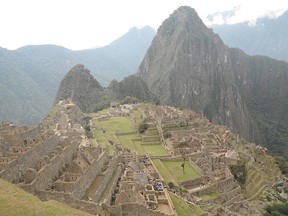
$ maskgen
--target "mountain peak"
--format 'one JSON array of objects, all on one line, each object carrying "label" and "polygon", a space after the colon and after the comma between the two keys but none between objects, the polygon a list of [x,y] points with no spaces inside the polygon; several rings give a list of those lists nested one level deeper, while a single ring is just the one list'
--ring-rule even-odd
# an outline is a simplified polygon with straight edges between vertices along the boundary
[{"label": "mountain peak", "polygon": [[88,69],[87,70],[83,64],[78,64],[74,66],[68,73],[72,74],[73,73],[83,73],[90,74],[90,71]]},{"label": "mountain peak", "polygon": [[168,19],[165,20],[160,27],[158,31],[159,32],[165,31],[163,33],[166,35],[170,36],[174,33],[179,31],[180,30],[190,31],[193,30],[193,31],[201,29],[202,30],[206,28],[205,24],[203,22],[194,9],[188,6],[182,6],[177,9],[170,15]]},{"label": "mountain peak", "polygon": [[91,75],[89,70],[85,68],[83,64],[78,64],[72,68],[66,75],[61,82],[58,90],[56,98],[55,103],[57,103],[61,100],[71,98],[78,105],[80,109],[86,112],[91,111],[93,103],[90,99],[97,99],[97,97],[103,90],[103,88],[95,78]]}]

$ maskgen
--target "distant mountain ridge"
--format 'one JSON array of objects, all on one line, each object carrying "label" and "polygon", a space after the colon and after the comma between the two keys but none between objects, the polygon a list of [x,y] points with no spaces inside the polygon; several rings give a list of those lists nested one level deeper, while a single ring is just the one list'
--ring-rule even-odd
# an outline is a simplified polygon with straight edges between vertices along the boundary
[{"label": "distant mountain ridge", "polygon": [[228,46],[233,47],[239,48],[243,50],[248,54],[253,55],[262,55],[269,56],[276,59],[288,61],[288,45],[287,41],[288,29],[288,11],[287,11],[277,18],[271,18],[267,17],[259,18],[256,22],[252,24],[248,22],[244,22],[235,24],[231,24],[213,25],[211,27],[215,32],[219,34],[222,39]]},{"label": "distant mountain ridge", "polygon": [[190,108],[197,112],[204,114],[213,123],[228,125],[234,132],[251,141],[266,145],[272,152],[288,156],[288,118],[287,100],[288,96],[288,63],[261,56],[249,56],[239,49],[231,49],[222,42],[221,38],[211,30],[207,28],[197,14],[195,10],[189,7],[180,7],[163,22],[151,44],[140,66],[137,74],[147,83],[152,92],[158,96],[161,103],[182,108]]},{"label": "distant mountain ridge", "polygon": [[107,46],[99,48],[79,51],[74,51],[55,45],[34,45],[22,47],[16,50],[8,50],[0,47],[0,101],[1,105],[0,110],[0,121],[10,121],[17,124],[36,124],[50,109],[53,103],[59,85],[68,70],[79,63],[83,64],[90,69],[93,76],[103,85],[107,85],[114,79],[120,80],[129,75],[135,73],[149,46],[155,34],[155,30],[147,26],[140,29],[134,28],[130,29],[127,33]]}]

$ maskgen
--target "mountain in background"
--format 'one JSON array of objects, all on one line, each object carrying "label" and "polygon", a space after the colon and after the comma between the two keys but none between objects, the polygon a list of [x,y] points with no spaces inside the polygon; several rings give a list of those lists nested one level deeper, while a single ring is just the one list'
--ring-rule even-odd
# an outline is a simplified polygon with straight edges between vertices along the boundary
[{"label": "mountain in background", "polygon": [[250,55],[263,55],[272,57],[280,60],[284,60],[288,61],[288,45],[287,41],[288,29],[288,11],[287,11],[277,18],[272,18],[266,17],[257,19],[257,21],[253,24],[246,22],[239,23],[235,24],[229,24],[215,25],[211,26],[216,33],[218,33],[223,40],[228,46],[240,48]]},{"label": "mountain in background", "polygon": [[98,81],[93,77],[88,69],[82,64],[78,64],[71,69],[65,76],[61,82],[57,92],[57,95],[54,104],[57,104],[60,100],[70,99],[78,105],[80,109],[84,112],[95,112],[103,109],[109,107],[110,102],[118,101],[119,102],[123,100],[127,97],[131,98],[132,97],[140,101],[145,101],[155,103],[157,102],[156,96],[150,91],[147,85],[140,77],[133,75],[129,76],[125,78],[119,82],[114,80],[110,83],[108,87],[102,87]]},{"label": "mountain in background", "polygon": [[136,72],[141,61],[155,34],[155,30],[147,26],[141,29],[132,28],[124,35],[107,46],[99,48],[79,51],[73,51],[59,46],[51,45],[34,45],[22,47],[16,50],[9,50],[0,48],[0,119],[2,121],[11,121],[17,124],[35,124],[50,110],[56,95],[57,89],[66,72],[79,63],[84,64],[90,69],[92,74],[101,84],[106,86],[114,79],[121,79]]},{"label": "mountain in background", "polygon": [[249,56],[239,49],[232,49],[225,45],[217,34],[211,29],[207,28],[197,14],[195,10],[189,7],[179,7],[169,18],[164,21],[159,29],[138,70],[138,74],[148,85],[152,92],[158,96],[161,103],[183,108],[189,108],[205,115],[211,122],[229,126],[232,131],[251,141],[267,146],[272,152],[288,156],[288,85],[288,63],[261,56]]}]

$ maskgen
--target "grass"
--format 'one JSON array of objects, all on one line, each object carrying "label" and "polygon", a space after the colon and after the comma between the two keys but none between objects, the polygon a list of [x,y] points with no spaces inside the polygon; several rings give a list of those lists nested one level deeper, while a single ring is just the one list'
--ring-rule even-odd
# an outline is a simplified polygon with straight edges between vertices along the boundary
[{"label": "grass", "polygon": [[105,188],[102,193],[98,201],[100,201],[98,202],[105,201],[103,200],[107,197],[108,193],[110,190],[112,186],[112,184],[116,176],[117,170],[116,168],[115,170],[109,180],[109,181],[105,187]]},{"label": "grass", "polygon": [[199,196],[202,200],[210,200],[216,198],[220,196],[220,194],[216,192],[210,192],[212,193],[203,194]]},{"label": "grass", "polygon": [[157,169],[161,176],[164,180],[167,185],[170,181],[171,182],[175,185],[178,185],[178,183],[177,183],[175,178],[173,176],[168,170],[165,166],[160,159],[154,159],[152,160]]},{"label": "grass", "polygon": [[25,216],[37,215],[46,216],[55,216],[70,215],[74,216],[87,215],[87,216],[91,214],[89,214],[73,208],[69,207],[69,206],[56,201],[52,200],[45,202],[42,201],[35,196],[26,192],[20,188],[10,183],[0,179],[0,216],[14,216],[18,215]]},{"label": "grass", "polygon": [[96,119],[93,119],[93,125],[95,125],[100,128],[104,128],[105,132],[97,130],[93,130],[93,134],[96,139],[98,144],[101,145],[108,142],[108,140],[111,140],[117,143],[119,143],[119,141],[115,133],[120,132],[130,132],[134,130],[135,130],[130,119],[129,119],[125,117],[112,117],[107,120],[100,121]]},{"label": "grass", "polygon": [[181,161],[162,161],[159,159],[154,159],[153,162],[162,177],[166,183],[172,182],[177,185],[181,182],[189,180],[192,180],[200,177],[200,175],[187,161],[185,164],[185,173],[183,173],[183,168],[182,170],[181,164],[183,163],[182,159]]},{"label": "grass", "polygon": [[140,139],[141,137],[141,136],[135,133],[136,134],[128,135],[117,136],[118,139],[120,144],[123,146],[128,148],[132,150],[136,150],[134,143],[131,141],[134,139]]},{"label": "grass", "polygon": [[160,144],[156,145],[142,145],[142,147],[146,153],[147,154],[151,156],[165,156],[169,155],[169,154],[165,148]]},{"label": "grass", "polygon": [[199,215],[203,213],[203,211],[200,207],[196,206],[193,206],[193,205],[186,202],[181,198],[176,196],[172,193],[169,193],[170,196],[174,206],[175,206],[176,211],[178,215],[179,216],[197,215]]},{"label": "grass", "polygon": [[162,162],[166,168],[171,173],[173,173],[173,176],[176,178],[177,182],[181,182],[189,180],[193,180],[197,178],[201,177],[199,173],[190,165],[188,161],[185,162],[185,170],[184,168],[185,173],[183,173],[183,169],[181,166],[183,162],[182,160],[180,161],[164,161]]},{"label": "grass", "polygon": [[[98,119],[94,118],[93,121],[93,125],[97,126],[98,128],[102,128],[105,132],[98,130],[94,130],[93,134],[96,139],[99,146],[105,148],[110,139],[111,140],[119,144],[132,150],[136,150],[139,154],[143,155],[158,156],[165,156],[169,155],[166,149],[162,146],[160,142],[142,142],[142,136],[136,133],[135,128],[135,122],[137,124],[143,121],[143,117],[140,111],[136,110],[130,115],[130,118],[126,117],[111,117],[106,120],[99,121]],[[155,137],[159,140],[159,135],[155,132],[158,132],[156,126],[148,127],[148,130],[153,132],[153,136],[145,135],[143,137]],[[117,133],[123,133],[132,132],[135,131],[135,134],[128,134],[122,135]],[[144,144],[149,144],[151,143],[154,145],[141,145]],[[111,150],[111,155],[113,152]]]}]

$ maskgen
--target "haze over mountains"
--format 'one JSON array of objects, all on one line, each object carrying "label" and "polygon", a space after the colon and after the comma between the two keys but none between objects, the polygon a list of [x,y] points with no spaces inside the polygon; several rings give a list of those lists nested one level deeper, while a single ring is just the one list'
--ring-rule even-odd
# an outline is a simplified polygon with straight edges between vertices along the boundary
[{"label": "haze over mountains", "polygon": [[253,55],[264,55],[281,60],[285,60],[288,61],[288,45],[287,41],[288,29],[288,11],[287,11],[277,18],[271,18],[267,17],[259,18],[256,22],[252,24],[248,22],[234,24],[212,25],[213,30],[220,35],[225,44],[231,47],[235,47],[239,48],[243,50],[248,54]]},{"label": "haze over mountains", "polygon": [[81,63],[90,69],[93,75],[102,85],[106,85],[114,79],[122,80],[121,79],[136,72],[141,61],[155,34],[155,30],[147,26],[141,29],[133,28],[124,35],[107,46],[99,48],[79,51],[74,51],[61,47],[53,45],[25,46],[16,50],[8,50],[0,47],[0,89],[1,87],[0,100],[1,104],[0,111],[0,117],[1,121],[11,121],[17,124],[36,124],[41,118],[41,117],[49,111],[56,95],[57,90],[61,80],[67,71],[77,64]]}]

